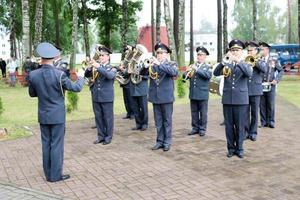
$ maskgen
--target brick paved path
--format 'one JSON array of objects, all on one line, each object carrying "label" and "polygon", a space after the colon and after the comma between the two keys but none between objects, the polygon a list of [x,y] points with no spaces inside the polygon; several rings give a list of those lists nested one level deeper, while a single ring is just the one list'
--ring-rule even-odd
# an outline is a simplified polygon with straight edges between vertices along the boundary
[{"label": "brick paved path", "polygon": [[[93,124],[93,120],[88,120],[68,123],[65,141],[65,161],[64,167],[65,173],[70,173],[71,179],[64,182],[50,183],[45,181],[42,170],[41,149],[39,129],[35,128],[36,135],[22,139],[0,143],[0,181],[46,193],[51,193],[69,199],[170,199],[193,199],[197,200],[218,199],[230,200],[239,199],[247,200],[300,199],[300,109],[278,98],[277,104],[276,129],[260,128],[257,142],[245,141],[245,158],[241,160],[236,157],[230,159],[226,158],[226,145],[224,127],[218,126],[222,119],[221,108],[219,101],[210,101],[209,106],[209,123],[207,135],[203,138],[196,136],[186,136],[190,129],[190,110],[188,105],[175,107],[173,123],[174,129],[173,145],[170,152],[156,151],[149,150],[154,143],[156,135],[153,122],[152,110],[149,110],[150,116],[150,128],[144,132],[130,130],[134,125],[133,120],[122,120],[120,115],[115,117],[115,134],[111,145],[92,144],[96,136],[95,129],[89,129]],[[0,197],[4,190],[0,188]]]}]

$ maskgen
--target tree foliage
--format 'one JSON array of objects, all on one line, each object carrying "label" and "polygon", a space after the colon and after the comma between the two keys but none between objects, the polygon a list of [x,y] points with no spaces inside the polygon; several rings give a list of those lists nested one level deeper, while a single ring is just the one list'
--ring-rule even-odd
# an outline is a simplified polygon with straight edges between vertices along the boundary
[{"label": "tree foliage", "polygon": [[[264,41],[270,43],[287,43],[287,11],[281,15],[280,8],[274,6],[271,0],[256,0],[257,11],[257,15],[256,40],[260,41]],[[253,36],[253,29],[254,31],[253,23],[252,0],[244,0],[242,1],[236,1],[234,7],[233,17],[237,26],[232,32],[232,38],[238,38],[245,41],[252,40]],[[295,27],[297,22],[297,0],[292,0],[291,2],[292,27]],[[295,28],[292,31],[292,42],[297,42],[297,29]],[[287,10],[287,7],[282,9]]]}]

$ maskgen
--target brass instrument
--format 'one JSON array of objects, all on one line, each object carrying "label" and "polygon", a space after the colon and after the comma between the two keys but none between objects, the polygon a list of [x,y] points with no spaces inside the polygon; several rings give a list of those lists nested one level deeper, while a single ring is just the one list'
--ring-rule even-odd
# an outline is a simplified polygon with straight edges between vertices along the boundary
[{"label": "brass instrument", "polygon": [[[128,65],[134,54],[133,47],[131,46],[127,46],[128,51],[127,49],[124,59],[120,62],[125,66],[125,72],[128,68]],[[118,68],[117,67],[116,79],[121,85],[125,85],[129,83],[130,79],[130,77],[125,77],[125,73],[121,70]]]},{"label": "brass instrument", "polygon": [[153,72],[152,66],[153,68],[153,62],[158,61],[156,57],[152,56],[153,57],[148,58],[143,61],[145,69],[146,68],[148,68],[150,78],[153,79],[157,79],[158,77],[158,72]]},{"label": "brass instrument", "polygon": [[247,56],[244,61],[245,61],[245,63],[249,64],[253,67],[255,67],[257,62],[258,62],[259,58],[260,60],[262,56],[262,52],[259,52],[258,54],[254,56],[250,55]]},{"label": "brass instrument", "polygon": [[183,73],[182,78],[182,82],[184,82],[184,83],[189,79],[193,77],[196,70],[192,67],[196,64],[192,64],[188,66],[186,70],[186,74],[184,75]]},{"label": "brass instrument", "polygon": [[[93,65],[90,64],[92,63],[87,63],[87,70],[91,71],[91,76],[87,76],[86,72],[85,75],[85,77],[87,81],[87,84],[90,86],[92,86],[96,80],[100,75],[100,74],[97,70]],[[91,58],[95,61],[97,61],[98,60],[100,56],[99,47],[103,46],[101,44],[97,44],[95,48],[95,52],[93,58]]]},{"label": "brass instrument", "polygon": [[232,56],[230,52],[228,52],[224,57],[222,60],[222,64],[225,65],[222,71],[224,76],[225,77],[229,77],[231,74],[231,69],[228,65],[232,64],[233,63]]},{"label": "brass instrument", "polygon": [[142,80],[142,75],[141,77],[140,72],[141,70],[143,65],[142,64],[143,62],[141,61],[142,55],[144,55],[148,53],[148,50],[143,45],[139,44],[138,43],[133,51],[134,53],[129,63],[128,64],[128,73],[130,74],[130,78],[133,83],[136,84],[140,83]]}]

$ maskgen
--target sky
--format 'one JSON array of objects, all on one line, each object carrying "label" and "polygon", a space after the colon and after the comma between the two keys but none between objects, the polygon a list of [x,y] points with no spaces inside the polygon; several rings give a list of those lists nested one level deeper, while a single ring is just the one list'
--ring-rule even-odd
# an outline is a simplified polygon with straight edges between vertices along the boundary
[{"label": "sky", "polygon": [[[217,27],[217,0],[195,0],[193,1],[194,7],[194,17],[193,15],[194,23],[194,30],[199,30],[201,21],[202,19],[206,19],[208,21],[215,27]],[[143,10],[137,14],[138,16],[138,21],[137,23],[138,27],[148,25],[152,24],[151,23],[151,0],[143,0],[144,4],[143,6]],[[234,4],[235,0],[227,0],[228,8],[228,29],[231,30],[234,28],[234,23],[232,23],[233,19],[232,20],[231,13],[233,12]],[[190,2],[189,0],[185,0],[186,6],[186,12],[185,16],[186,20],[185,29],[187,31],[189,31],[189,17]],[[272,0],[272,5],[276,6],[280,8],[286,8],[286,0]],[[173,0],[169,0],[171,9],[172,9],[173,5],[171,4]],[[162,5],[162,11],[163,9],[163,3]],[[155,4],[156,0],[154,0]]]}]

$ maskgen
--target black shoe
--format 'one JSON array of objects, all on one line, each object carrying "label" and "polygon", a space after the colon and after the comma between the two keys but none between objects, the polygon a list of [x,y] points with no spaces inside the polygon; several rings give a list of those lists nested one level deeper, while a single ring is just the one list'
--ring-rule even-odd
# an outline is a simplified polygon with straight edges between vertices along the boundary
[{"label": "black shoe", "polygon": [[111,143],[111,141],[110,141],[103,141],[103,143],[101,144],[106,145]]},{"label": "black shoe", "polygon": [[228,158],[230,158],[235,154],[232,152],[228,152],[227,155]]},{"label": "black shoe", "polygon": [[163,151],[169,151],[170,149],[170,145],[166,145],[163,147]]},{"label": "black shoe", "polygon": [[130,119],[131,117],[127,115],[126,116],[121,119]]},{"label": "black shoe", "polygon": [[96,129],[98,127],[95,125],[90,127],[92,129]]},{"label": "black shoe", "polygon": [[130,118],[130,120],[135,119],[135,117],[136,116],[132,115],[128,118]]},{"label": "black shoe", "polygon": [[147,129],[147,127],[143,127],[139,130],[142,131],[148,130]]},{"label": "black shoe", "polygon": [[141,128],[139,127],[134,127],[130,130],[141,130]]},{"label": "black shoe", "polygon": [[159,144],[157,144],[150,149],[155,150],[157,150],[163,148],[163,145]]},{"label": "black shoe", "polygon": [[100,143],[104,141],[104,139],[101,139],[99,138],[92,143],[96,144]]},{"label": "black shoe", "polygon": [[244,154],[240,152],[235,154],[238,156],[236,157],[243,158],[244,156]]},{"label": "black shoe", "polygon": [[58,180],[54,180],[56,181],[49,180],[47,179],[48,182],[55,182],[62,181],[66,180],[70,178],[70,175],[66,174],[67,175],[62,175],[60,179]]},{"label": "black shoe", "polygon": [[191,132],[187,134],[190,135],[200,134],[196,131],[191,131]]},{"label": "black shoe", "polygon": [[271,128],[275,128],[275,125],[274,124],[270,124],[269,127]]},{"label": "black shoe", "polygon": [[259,127],[259,128],[268,127],[270,125],[266,124],[261,124]]},{"label": "black shoe", "polygon": [[256,135],[252,135],[248,138],[252,141],[256,141]]},{"label": "black shoe", "polygon": [[223,126],[225,125],[225,122],[223,122],[218,125]]},{"label": "black shoe", "polygon": [[205,131],[200,131],[199,136],[200,134],[200,137],[206,136],[205,135],[206,132]]}]

